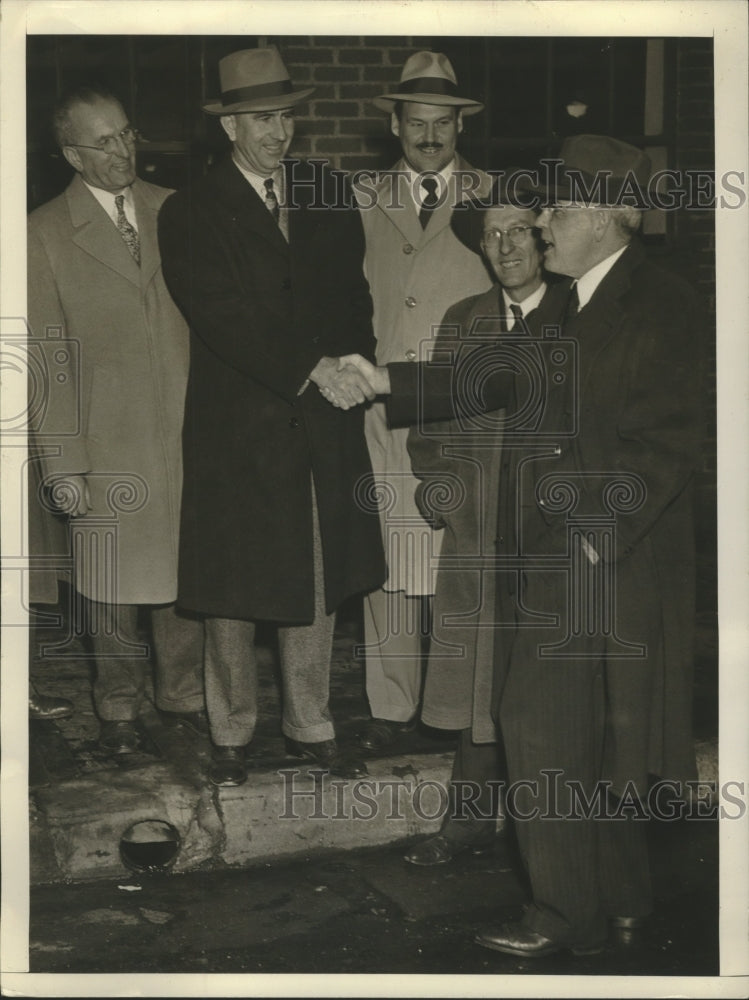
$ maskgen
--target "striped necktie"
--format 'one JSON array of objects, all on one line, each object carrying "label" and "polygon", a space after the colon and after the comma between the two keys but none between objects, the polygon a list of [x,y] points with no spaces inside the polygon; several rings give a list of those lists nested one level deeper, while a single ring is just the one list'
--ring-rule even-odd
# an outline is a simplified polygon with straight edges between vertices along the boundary
[{"label": "striped necktie", "polygon": [[265,178],[264,184],[266,191],[265,200],[265,204],[278,225],[280,221],[280,209],[277,197],[274,188],[274,181],[272,177]]},{"label": "striped necktie", "polygon": [[115,197],[115,205],[117,212],[117,216],[116,225],[136,264],[140,267],[140,245],[138,233],[128,220],[124,211],[124,195],[120,194]]}]

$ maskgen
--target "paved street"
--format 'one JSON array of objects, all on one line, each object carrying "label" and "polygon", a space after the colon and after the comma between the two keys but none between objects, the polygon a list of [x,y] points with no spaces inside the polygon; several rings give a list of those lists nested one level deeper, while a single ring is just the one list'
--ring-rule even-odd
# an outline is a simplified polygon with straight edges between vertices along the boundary
[{"label": "paved street", "polygon": [[33,888],[30,944],[32,972],[124,973],[364,973],[508,975],[714,976],[718,970],[717,823],[704,822],[665,824],[650,831],[657,910],[648,929],[634,939],[619,938],[601,955],[577,959],[568,954],[528,962],[485,950],[471,943],[477,929],[486,923],[515,917],[527,896],[511,849],[500,843],[491,857],[464,856],[440,868],[417,868],[402,861],[403,845],[234,870],[219,870],[107,880],[84,884]]}]

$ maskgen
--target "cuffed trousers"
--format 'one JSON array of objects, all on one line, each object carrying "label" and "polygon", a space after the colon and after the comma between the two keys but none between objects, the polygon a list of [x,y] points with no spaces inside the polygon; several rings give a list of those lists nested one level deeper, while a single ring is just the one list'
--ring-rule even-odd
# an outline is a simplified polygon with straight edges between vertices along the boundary
[{"label": "cuffed trousers", "polygon": [[[316,512],[313,510],[313,538],[315,617],[311,625],[278,626],[278,638],[283,690],[282,732],[288,737],[304,742],[317,742],[334,738],[334,727],[329,707],[330,667],[335,620],[335,614],[326,614],[322,548]],[[250,742],[254,734],[258,709],[258,686],[257,663],[254,646],[256,624],[251,621],[208,617],[205,621],[206,636],[205,663],[206,705],[213,742],[220,746],[244,746]]]},{"label": "cuffed trousers", "polygon": [[366,691],[373,718],[405,723],[418,712],[421,691],[422,665],[426,659],[424,644],[429,631],[430,597],[408,596],[402,591],[395,592],[378,589],[364,597],[363,608],[366,666]]}]

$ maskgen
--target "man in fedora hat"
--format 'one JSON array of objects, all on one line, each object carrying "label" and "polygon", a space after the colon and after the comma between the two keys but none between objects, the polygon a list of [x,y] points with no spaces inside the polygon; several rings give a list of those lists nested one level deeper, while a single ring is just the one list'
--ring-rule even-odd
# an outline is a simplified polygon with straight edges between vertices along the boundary
[{"label": "man in fedora hat", "polygon": [[[507,475],[511,452],[501,450],[506,411],[500,410],[480,428],[465,427],[460,421],[438,422],[410,429],[407,444],[415,476],[419,481],[415,500],[424,517],[443,537],[434,598],[432,634],[436,653],[427,663],[421,719],[434,728],[460,732],[452,771],[449,807],[440,832],[411,847],[404,860],[417,865],[442,865],[466,850],[477,852],[493,845],[501,804],[496,783],[505,775],[491,711],[492,653],[495,588],[494,573],[476,573],[476,558],[493,559],[500,488]],[[547,280],[542,270],[543,253],[531,196],[514,192],[504,178],[516,178],[516,171],[509,167],[496,181],[488,198],[472,201],[453,213],[452,230],[468,249],[485,259],[496,281],[488,291],[462,299],[448,309],[436,341],[475,338],[496,344],[496,351],[510,356],[547,325],[560,322],[569,292],[567,280]]]},{"label": "man in fedora hat", "polygon": [[[372,291],[378,364],[417,359],[448,307],[458,300],[487,289],[492,282],[481,259],[459,241],[450,228],[452,206],[473,194],[489,192],[490,177],[473,169],[455,150],[465,117],[481,112],[483,104],[460,94],[452,65],[443,53],[417,52],[406,61],[397,88],[373,100],[377,108],[390,113],[392,133],[400,139],[403,157],[369,189],[358,189],[366,240],[365,271]],[[429,631],[429,600],[434,591],[433,577],[441,539],[423,519],[413,499],[417,485],[406,446],[407,430],[389,428],[382,402],[367,409],[365,426],[375,477],[382,490],[382,527],[389,573],[385,586],[372,592],[364,601],[366,689],[373,718],[360,736],[361,745],[374,751],[386,748],[416,725],[426,644]]]},{"label": "man in fedora hat", "polygon": [[[538,958],[567,948],[577,954],[600,950],[611,928],[631,931],[642,924],[653,907],[645,832],[650,774],[664,778],[686,797],[684,782],[696,777],[691,720],[695,563],[692,494],[701,455],[701,310],[692,289],[682,279],[651,264],[636,236],[644,203],[632,190],[646,187],[650,162],[640,150],[610,137],[582,135],[564,141],[560,169],[538,222],[545,245],[545,267],[575,279],[561,337],[550,339],[544,380],[533,379],[519,367],[478,365],[480,347],[460,353],[454,366],[391,364],[385,371],[353,358],[378,393],[389,394],[389,418],[395,424],[510,405],[515,413],[536,413],[536,426],[515,436],[508,476],[509,503],[500,501],[496,535],[498,612],[494,655],[493,710],[504,745],[517,833],[533,896],[521,920],[489,927],[476,937],[481,946],[515,955]],[[473,369],[483,373],[480,393],[463,381]],[[580,201],[581,181],[597,196]]]},{"label": "man in fedora hat", "polygon": [[205,104],[204,111],[218,117],[232,144],[231,155],[205,178],[166,201],[160,220],[160,237],[166,282],[192,327],[191,360],[184,434],[185,478],[180,556],[179,600],[183,606],[206,617],[206,702],[215,752],[210,777],[216,785],[237,785],[247,778],[246,748],[253,736],[257,712],[257,669],[252,648],[257,620],[277,622],[284,693],[282,726],[291,753],[312,759],[338,775],[352,777],[367,772],[362,759],[338,746],[329,709],[329,674],[335,611],[345,598],[381,584],[385,571],[376,515],[357,502],[357,486],[371,471],[360,413],[339,414],[339,421],[318,390],[325,385],[353,403],[371,394],[357,371],[339,373],[334,359],[351,347],[373,357],[372,305],[362,267],[364,244],[358,212],[327,170],[285,159],[294,134],[294,108],[313,91],[294,87],[276,48],[238,51],[220,60],[221,100]]}]

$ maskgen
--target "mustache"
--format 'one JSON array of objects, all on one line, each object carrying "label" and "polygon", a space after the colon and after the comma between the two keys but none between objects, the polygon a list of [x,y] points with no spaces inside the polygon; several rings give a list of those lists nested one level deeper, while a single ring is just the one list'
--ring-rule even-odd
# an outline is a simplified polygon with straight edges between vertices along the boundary
[{"label": "mustache", "polygon": [[417,144],[417,148],[421,150],[426,149],[442,149],[444,144],[437,142],[433,142],[423,141]]}]

